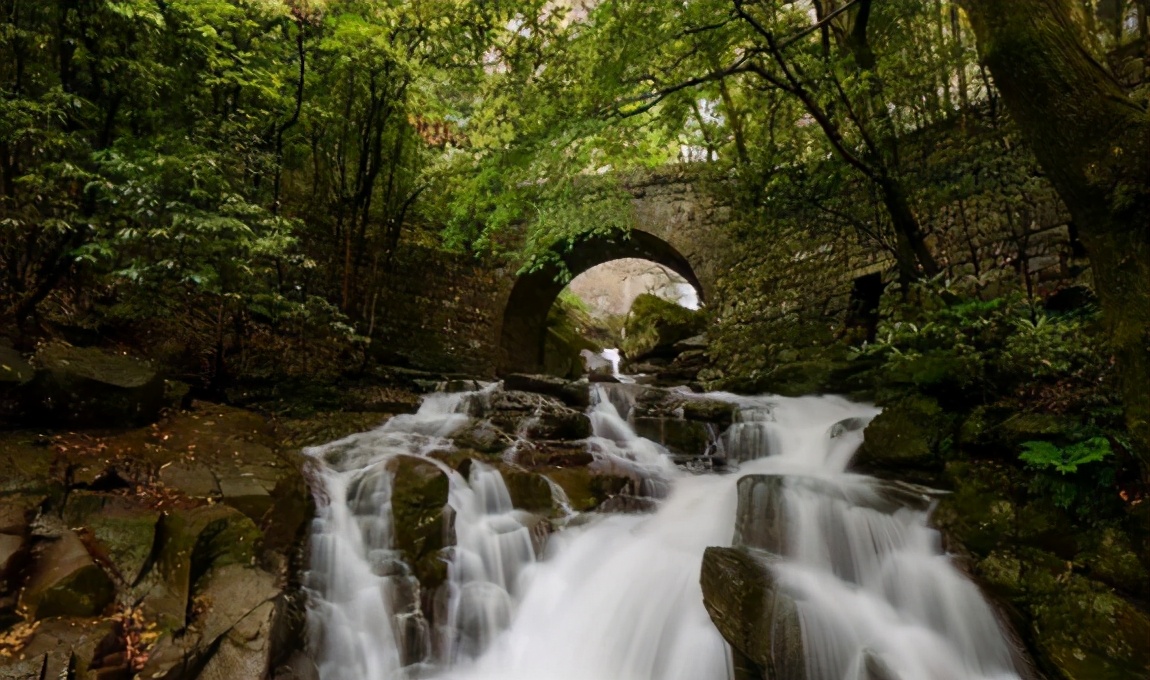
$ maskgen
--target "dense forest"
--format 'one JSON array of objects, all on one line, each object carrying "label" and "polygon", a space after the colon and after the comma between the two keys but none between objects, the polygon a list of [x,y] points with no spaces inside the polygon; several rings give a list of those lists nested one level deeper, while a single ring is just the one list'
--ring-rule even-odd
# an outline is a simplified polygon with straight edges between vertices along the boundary
[{"label": "dense forest", "polygon": [[[584,266],[581,244],[631,242],[644,255],[636,205],[672,179],[722,206],[679,260],[712,268],[691,282],[708,298],[697,312],[644,295],[627,315],[601,320],[568,290],[539,315],[551,378],[519,376],[519,391],[541,390],[574,409],[589,406],[583,374],[615,382],[578,357],[618,346],[634,373],[663,373],[654,384],[744,394],[841,394],[885,409],[869,425],[857,459],[860,471],[950,491],[933,518],[976,582],[999,603],[1038,678],[1137,678],[1150,664],[1135,642],[1150,631],[1150,222],[1150,1],[1128,0],[0,0],[0,431],[0,462],[20,472],[0,485],[0,540],[0,581],[0,666],[36,644],[35,565],[58,537],[5,516],[69,515],[68,494],[131,490],[156,508],[210,507],[157,481],[207,448],[232,446],[186,418],[271,429],[243,446],[292,451],[376,425],[373,414],[411,411],[424,391],[469,389],[495,377],[506,358],[487,361],[516,311],[511,285],[542,276],[545,304]],[[163,549],[159,540],[99,607],[59,610],[115,620],[105,661],[73,660],[65,677],[197,677],[210,655],[184,650],[180,667],[159,665],[167,636],[211,608],[193,596],[206,565],[190,566],[174,625],[139,590]],[[302,589],[297,549],[313,507],[302,500],[320,473],[268,477],[267,507],[228,502],[250,517],[262,567]],[[543,425],[496,424],[456,446],[492,455],[520,439],[581,440],[590,434],[537,411]],[[712,452],[731,406],[713,403],[691,444],[659,442]],[[570,489],[567,510],[633,492],[585,480]],[[751,678],[791,677],[736,643],[715,619]],[[645,417],[692,422],[692,409],[669,398]],[[445,578],[422,552],[405,566],[424,584]],[[126,431],[152,427],[146,457]],[[146,378],[116,366],[125,354],[141,361]],[[504,470],[516,508],[525,489]],[[170,440],[191,448],[149,459]],[[120,559],[90,547],[101,570]],[[405,659],[443,654],[435,641]],[[80,675],[88,668],[117,668],[126,675]],[[413,606],[435,623],[428,594]],[[263,676],[288,657],[273,649]],[[87,453],[119,464],[83,462]],[[294,526],[272,529],[273,514]]]}]

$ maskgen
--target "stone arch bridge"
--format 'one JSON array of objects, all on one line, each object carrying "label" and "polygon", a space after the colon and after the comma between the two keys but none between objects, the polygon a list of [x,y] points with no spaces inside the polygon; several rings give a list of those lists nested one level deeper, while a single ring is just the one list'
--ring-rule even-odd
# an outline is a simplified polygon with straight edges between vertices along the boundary
[{"label": "stone arch bridge", "polygon": [[[731,211],[700,178],[681,170],[664,170],[623,182],[632,199],[633,228],[627,238],[587,237],[559,256],[573,276],[601,263],[622,258],[643,258],[665,266],[694,285],[705,305],[725,314],[733,301],[722,299],[724,274],[736,267],[761,267],[759,290],[733,292],[737,298],[755,297],[755,323],[772,320],[759,317],[770,313],[782,318],[800,308],[812,310],[830,323],[843,323],[864,288],[880,293],[891,269],[890,255],[845,236],[803,238],[801,243],[756,243],[754,253],[732,241]],[[378,298],[383,301],[374,320],[377,355],[383,362],[439,372],[485,376],[541,370],[547,313],[565,284],[558,281],[554,267],[521,276],[503,261],[447,253],[434,247],[403,244]],[[1030,280],[1058,285],[1077,275],[1066,211],[1048,187],[1033,195],[1035,210],[1021,232],[1000,223],[994,196],[976,195],[985,214],[970,215],[968,209],[949,205],[929,212],[928,242],[952,277],[1009,264]]]}]

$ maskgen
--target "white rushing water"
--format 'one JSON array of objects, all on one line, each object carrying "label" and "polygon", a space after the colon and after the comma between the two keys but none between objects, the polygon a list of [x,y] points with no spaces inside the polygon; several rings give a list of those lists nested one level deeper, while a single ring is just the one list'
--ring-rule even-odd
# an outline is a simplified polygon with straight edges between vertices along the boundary
[{"label": "white rushing water", "polygon": [[703,549],[739,541],[753,546],[762,530],[755,485],[737,522],[739,479],[748,475],[783,475],[781,559],[771,567],[779,589],[796,602],[808,680],[1001,680],[1025,677],[1024,667],[984,598],[941,551],[938,533],[928,527],[924,505],[902,507],[887,500],[875,480],[844,472],[865,424],[878,410],[834,397],[779,398],[708,395],[736,403],[739,417],[718,445],[739,470],[732,474],[689,474],[672,465],[662,446],[637,436],[624,417],[630,403],[625,386],[598,387],[589,448],[598,459],[644,476],[644,494],[658,499],[655,513],[583,515],[549,537],[543,559],[536,562],[526,514],[513,509],[503,480],[494,468],[473,464],[468,479],[436,462],[449,476],[456,537],[438,627],[427,626],[410,594],[415,585],[391,544],[389,461],[400,455],[419,456],[448,447],[449,435],[467,421],[467,400],[486,398],[483,393],[430,396],[417,415],[395,417],[382,427],[309,451],[320,461],[327,497],[314,522],[309,618],[312,646],[322,680],[397,680],[416,677],[461,680],[725,680],[731,677],[731,653],[705,611],[699,579]]}]

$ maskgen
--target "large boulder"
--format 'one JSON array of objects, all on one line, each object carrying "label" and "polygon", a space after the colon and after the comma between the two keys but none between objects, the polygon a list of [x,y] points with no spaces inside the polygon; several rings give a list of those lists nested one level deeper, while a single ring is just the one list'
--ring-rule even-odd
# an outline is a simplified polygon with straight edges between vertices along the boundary
[{"label": "large boulder", "polygon": [[714,436],[706,423],[671,417],[648,417],[638,416],[633,419],[633,426],[636,434],[661,444],[673,453],[685,456],[700,456],[705,454]]},{"label": "large boulder", "polygon": [[55,536],[46,536],[42,542],[34,548],[33,566],[21,596],[21,605],[32,619],[42,619],[59,616],[96,616],[112,603],[116,589],[110,577],[96,563],[77,534],[67,528],[53,532]]},{"label": "large boulder", "polygon": [[[786,494],[812,494],[820,496],[824,503],[837,503],[845,507],[865,509],[884,514],[892,514],[903,508],[912,508],[921,512],[928,509],[938,493],[926,488],[895,481],[852,479],[839,480],[816,477],[772,475],[759,474],[742,476],[737,483],[738,503],[736,513],[735,544],[779,554],[788,554],[787,530],[790,519],[787,515]],[[843,524],[835,528],[845,536],[852,528]],[[833,514],[825,520],[828,524],[845,515]],[[845,557],[840,562],[846,567],[851,561]],[[841,546],[829,546],[833,551]]]},{"label": "large boulder", "polygon": [[863,442],[853,461],[853,467],[865,472],[883,474],[900,473],[905,476],[907,472],[930,473],[941,472],[944,460],[944,448],[951,444],[953,426],[951,420],[935,399],[919,396],[909,396],[883,407],[882,412],[866,425]]},{"label": "large boulder", "polygon": [[778,588],[770,569],[772,555],[743,547],[708,547],[704,553],[700,578],[704,605],[715,626],[731,646],[755,665],[763,679],[784,678],[788,680],[803,680],[807,677],[803,648],[801,625],[796,606],[792,598]]},{"label": "large boulder", "polygon": [[619,347],[631,362],[653,357],[670,358],[682,351],[676,349],[676,344],[700,334],[705,329],[706,317],[701,311],[689,309],[651,294],[642,294],[634,300],[624,324],[624,337]]},{"label": "large boulder", "polygon": [[149,678],[212,680],[266,677],[270,659],[271,633],[278,589],[273,575],[259,569],[239,564],[213,566],[195,590],[196,607],[186,629],[164,634],[156,643],[138,677]]},{"label": "large boulder", "polygon": [[163,630],[181,629],[186,623],[189,600],[199,579],[214,569],[232,564],[247,565],[255,560],[261,533],[252,520],[233,508],[219,504],[167,512],[161,515],[156,530],[155,564],[136,588],[141,593],[144,606],[154,614]]},{"label": "large boulder", "polygon": [[134,585],[142,575],[153,549],[159,515],[153,510],[136,504],[128,497],[85,491],[73,491],[68,497],[63,514],[66,523],[70,526],[84,526],[90,534],[90,543],[108,566],[114,577],[122,587]]},{"label": "large boulder", "polygon": [[1122,530],[1110,522],[1081,527],[1072,515],[1041,496],[1029,498],[1016,492],[1027,485],[1027,472],[999,461],[950,461],[946,467],[947,480],[955,490],[941,498],[932,518],[945,537],[948,551],[961,555],[983,587],[1004,606],[1038,665],[1048,676],[1083,680],[1087,678],[1142,678],[1150,671],[1150,616],[1142,599],[1148,579],[1133,542],[1141,529]]},{"label": "large boulder", "polygon": [[[387,467],[392,477],[391,503],[394,526],[393,547],[402,553],[412,572],[426,591],[432,592],[446,580],[448,568],[441,551],[454,543],[454,533],[448,506],[449,478],[437,465],[424,459],[410,456],[397,456],[389,462]],[[353,495],[353,490],[349,489],[349,497]]]},{"label": "large boulder", "polygon": [[37,417],[55,424],[82,427],[114,427],[149,423],[156,419],[164,402],[164,381],[157,372],[143,363],[128,357],[111,354],[97,348],[79,348],[59,343],[45,345],[33,356],[33,363],[40,368],[30,388],[31,407]]},{"label": "large boulder", "polygon": [[528,392],[554,397],[560,400],[568,406],[580,409],[584,409],[590,405],[590,386],[586,383],[582,383],[548,375],[512,374],[503,377],[504,389],[509,390]]},{"label": "large boulder", "polygon": [[590,420],[583,412],[566,406],[556,398],[520,391],[501,391],[493,393],[485,406],[479,407],[477,415],[485,415],[492,425],[505,433],[524,434],[531,439],[554,440],[570,440],[587,438],[592,432]]},{"label": "large boulder", "polygon": [[555,508],[551,485],[546,478],[539,474],[504,466],[501,473],[514,507],[531,512],[550,514]]},{"label": "large boulder", "polygon": [[736,407],[729,402],[680,392],[647,387],[636,393],[631,418],[634,428],[639,435],[662,444],[673,453],[684,456],[699,456],[704,454],[723,430],[730,426],[735,417]]},{"label": "large boulder", "polygon": [[598,508],[609,499],[624,492],[635,481],[630,477],[603,472],[587,467],[580,468],[560,468],[547,471],[546,475],[562,489],[572,509],[581,512],[591,511]]},{"label": "large boulder", "polygon": [[24,389],[34,376],[34,369],[20,352],[0,342],[0,424],[9,423],[15,424],[21,422],[25,416],[26,396]]}]

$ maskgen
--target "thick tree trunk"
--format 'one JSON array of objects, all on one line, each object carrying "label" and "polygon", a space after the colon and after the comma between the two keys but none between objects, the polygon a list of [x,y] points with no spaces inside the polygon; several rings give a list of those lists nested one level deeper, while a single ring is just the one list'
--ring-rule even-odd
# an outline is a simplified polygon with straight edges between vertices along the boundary
[{"label": "thick tree trunk", "polygon": [[1121,380],[1127,423],[1137,447],[1144,474],[1150,477],[1150,114],[1132,102],[1111,75],[1090,55],[1089,37],[1077,22],[1074,0],[960,0],[974,27],[980,51],[1011,114],[1069,210],[1089,254],[1095,286],[1109,326]]}]

